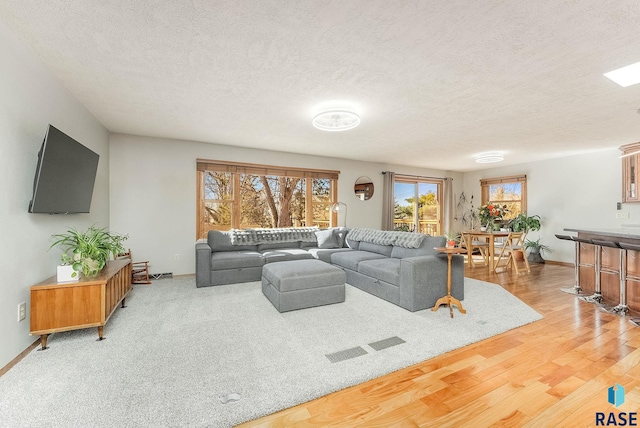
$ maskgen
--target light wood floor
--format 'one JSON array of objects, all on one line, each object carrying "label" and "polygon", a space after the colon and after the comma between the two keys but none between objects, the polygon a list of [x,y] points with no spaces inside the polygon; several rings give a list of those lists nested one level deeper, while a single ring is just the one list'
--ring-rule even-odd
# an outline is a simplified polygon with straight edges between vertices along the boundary
[{"label": "light wood floor", "polygon": [[[517,274],[510,272],[491,274],[484,267],[466,268],[465,276],[499,284],[544,315],[544,319],[399,371],[242,425],[246,427],[461,427],[511,426],[516,427],[580,427],[595,426],[595,412],[640,412],[640,329],[628,322],[628,318],[611,315],[558,289],[573,287],[573,268],[559,265],[532,265],[532,272]],[[607,388],[617,382],[626,389],[625,403],[616,408],[607,403]]]}]

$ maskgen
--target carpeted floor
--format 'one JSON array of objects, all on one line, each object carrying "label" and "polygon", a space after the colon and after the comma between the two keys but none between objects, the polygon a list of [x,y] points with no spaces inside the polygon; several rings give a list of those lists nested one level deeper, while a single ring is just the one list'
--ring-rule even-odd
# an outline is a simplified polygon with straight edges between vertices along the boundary
[{"label": "carpeted floor", "polygon": [[280,314],[263,295],[257,282],[196,289],[194,276],[159,280],[148,286],[136,286],[127,299],[127,308],[117,309],[105,329],[106,340],[97,343],[96,328],[56,334],[49,337],[50,350],[32,352],[0,379],[0,427],[45,427],[132,427],[153,426],[226,427],[259,417],[402,368],[542,318],[538,313],[497,285],[466,278],[464,306],[468,313],[462,316],[456,308],[452,320],[446,307],[412,313],[347,285],[346,302]]}]

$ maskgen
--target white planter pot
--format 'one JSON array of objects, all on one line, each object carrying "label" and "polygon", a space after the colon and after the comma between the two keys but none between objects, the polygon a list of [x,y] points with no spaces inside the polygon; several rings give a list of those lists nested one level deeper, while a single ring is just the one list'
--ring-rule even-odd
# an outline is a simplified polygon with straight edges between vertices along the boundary
[{"label": "white planter pot", "polygon": [[58,265],[57,268],[57,282],[77,282],[79,279],[79,273],[75,272],[72,265]]}]

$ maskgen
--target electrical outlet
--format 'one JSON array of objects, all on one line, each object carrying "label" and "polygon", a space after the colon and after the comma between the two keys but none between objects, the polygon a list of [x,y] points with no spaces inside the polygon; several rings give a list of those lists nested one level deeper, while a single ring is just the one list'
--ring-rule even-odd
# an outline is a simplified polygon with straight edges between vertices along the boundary
[{"label": "electrical outlet", "polygon": [[616,212],[616,218],[619,219],[628,219],[629,217],[629,212],[627,211],[618,211],[620,212]]},{"label": "electrical outlet", "polygon": [[27,303],[23,302],[18,305],[18,323],[26,318],[26,304]]},{"label": "electrical outlet", "polygon": [[180,260],[180,256],[179,254],[175,254],[174,256],[174,260],[176,261]]}]

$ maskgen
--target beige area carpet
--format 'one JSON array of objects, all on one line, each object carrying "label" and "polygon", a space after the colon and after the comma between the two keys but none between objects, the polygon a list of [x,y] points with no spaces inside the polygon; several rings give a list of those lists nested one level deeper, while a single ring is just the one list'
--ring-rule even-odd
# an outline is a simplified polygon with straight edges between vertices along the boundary
[{"label": "beige area carpet", "polygon": [[96,328],[55,334],[49,338],[50,350],[32,352],[0,379],[0,427],[184,427],[227,427],[277,411],[403,368],[446,352],[540,319],[541,315],[497,285],[466,278],[464,306],[468,313],[462,316],[456,309],[452,320],[446,307],[412,313],[348,285],[344,303],[280,314],[263,295],[258,282],[196,289],[194,277],[156,280],[150,286],[136,286],[128,296],[126,309],[117,309],[105,329],[106,340],[97,342]]}]

